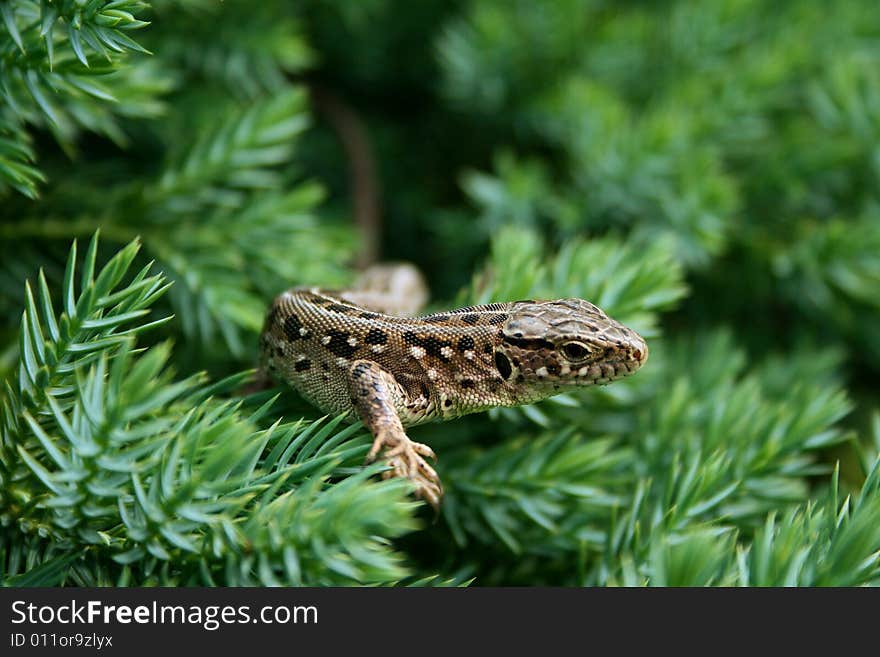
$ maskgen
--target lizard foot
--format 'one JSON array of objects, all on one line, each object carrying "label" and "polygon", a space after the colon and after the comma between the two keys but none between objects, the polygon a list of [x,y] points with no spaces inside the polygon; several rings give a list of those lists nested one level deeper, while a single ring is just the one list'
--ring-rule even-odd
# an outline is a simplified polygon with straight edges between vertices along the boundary
[{"label": "lizard foot", "polygon": [[436,472],[425,460],[424,456],[436,461],[436,456],[429,446],[412,441],[404,434],[397,435],[392,432],[381,432],[376,437],[367,458],[367,463],[375,462],[381,450],[383,460],[391,468],[383,473],[383,478],[402,477],[409,479],[416,485],[415,495],[427,501],[437,511],[443,495],[443,487]]}]

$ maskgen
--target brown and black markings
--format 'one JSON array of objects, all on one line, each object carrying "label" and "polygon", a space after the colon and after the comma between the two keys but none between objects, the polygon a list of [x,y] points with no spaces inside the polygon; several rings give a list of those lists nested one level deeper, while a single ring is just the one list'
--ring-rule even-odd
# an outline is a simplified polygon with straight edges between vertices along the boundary
[{"label": "brown and black markings", "polygon": [[431,450],[408,439],[403,428],[438,418],[450,418],[492,407],[529,403],[561,392],[568,385],[602,384],[636,371],[647,358],[647,346],[637,334],[611,319],[592,304],[576,299],[485,304],[414,318],[392,316],[357,306],[342,298],[343,293],[328,293],[313,289],[294,289],[279,296],[270,308],[260,343],[263,368],[290,384],[325,412],[351,412],[363,420],[375,437],[371,457],[381,453],[394,474],[413,479],[424,497],[436,505],[442,492],[436,475],[423,459]]}]

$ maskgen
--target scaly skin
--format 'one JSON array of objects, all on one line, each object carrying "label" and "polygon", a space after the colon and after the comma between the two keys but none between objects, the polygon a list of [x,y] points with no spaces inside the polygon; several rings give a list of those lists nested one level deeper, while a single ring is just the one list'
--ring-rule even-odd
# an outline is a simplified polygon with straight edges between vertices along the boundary
[{"label": "scaly skin", "polygon": [[390,467],[385,476],[405,476],[416,484],[416,493],[437,508],[444,493],[439,478],[424,457],[435,458],[430,447],[410,441],[403,428],[435,420],[448,419],[494,407],[527,404],[558,394],[572,386],[605,384],[637,371],[648,358],[648,346],[638,334],[612,319],[593,304],[579,299],[496,303],[414,318],[386,315],[353,303],[370,297],[358,291],[348,293],[299,288],[280,294],[271,305],[260,341],[263,370],[288,383],[323,411],[330,413],[353,412],[376,437],[367,461],[381,457]]}]

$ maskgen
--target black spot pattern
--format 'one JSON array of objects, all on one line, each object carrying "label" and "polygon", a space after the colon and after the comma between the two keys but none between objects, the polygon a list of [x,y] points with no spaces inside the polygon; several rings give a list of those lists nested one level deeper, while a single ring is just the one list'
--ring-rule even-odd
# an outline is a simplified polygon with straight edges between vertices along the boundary
[{"label": "black spot pattern", "polygon": [[301,372],[309,370],[311,366],[311,360],[305,359],[295,363],[294,367],[295,371]]},{"label": "black spot pattern", "polygon": [[388,343],[388,335],[383,331],[377,328],[371,328],[365,336],[365,342],[372,345],[383,345]]},{"label": "black spot pattern", "polygon": [[336,329],[329,329],[325,335],[331,339],[326,346],[330,352],[340,357],[346,358],[350,358],[354,353],[358,351],[358,347],[350,345],[348,341],[350,334]]},{"label": "black spot pattern", "polygon": [[352,312],[352,308],[340,304],[334,303],[328,306],[328,310],[335,312],[341,313],[348,314]]},{"label": "black spot pattern", "polygon": [[460,385],[462,388],[469,389],[474,388],[475,384],[475,382],[471,379],[463,379],[460,381]]},{"label": "black spot pattern", "polygon": [[463,336],[458,343],[458,348],[460,351],[473,350],[475,347],[475,343],[474,339],[470,336]]},{"label": "black spot pattern", "polygon": [[430,323],[444,323],[450,320],[449,315],[442,314],[440,315],[430,316],[424,318],[424,321]]},{"label": "black spot pattern", "polygon": [[298,317],[294,314],[291,314],[285,318],[284,325],[284,331],[288,341],[293,342],[301,338],[300,331],[302,325]]},{"label": "black spot pattern", "polygon": [[432,335],[421,336],[413,331],[406,331],[403,336],[405,343],[414,346],[422,347],[428,355],[435,357],[444,362],[449,362],[450,358],[442,353],[443,348],[452,346],[451,342]]},{"label": "black spot pattern", "polygon": [[465,314],[461,316],[461,321],[465,323],[471,325],[475,325],[478,321],[480,317],[476,314],[472,314],[468,313],[470,314]]},{"label": "black spot pattern", "polygon": [[489,320],[489,324],[496,325],[503,323],[507,319],[507,315],[503,314],[497,314],[492,316],[491,316]]}]

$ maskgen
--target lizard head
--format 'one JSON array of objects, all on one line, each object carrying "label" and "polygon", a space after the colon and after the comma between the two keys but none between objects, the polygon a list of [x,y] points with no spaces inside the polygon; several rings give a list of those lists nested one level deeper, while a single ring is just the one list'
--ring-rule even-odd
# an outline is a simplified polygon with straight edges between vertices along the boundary
[{"label": "lizard head", "polygon": [[643,365],[649,355],[645,340],[634,331],[607,316],[599,307],[580,299],[563,299],[554,301],[532,301],[516,303],[502,326],[502,340],[495,353],[495,363],[504,379],[509,379],[521,375],[523,380],[555,386],[605,384],[633,373]]}]

